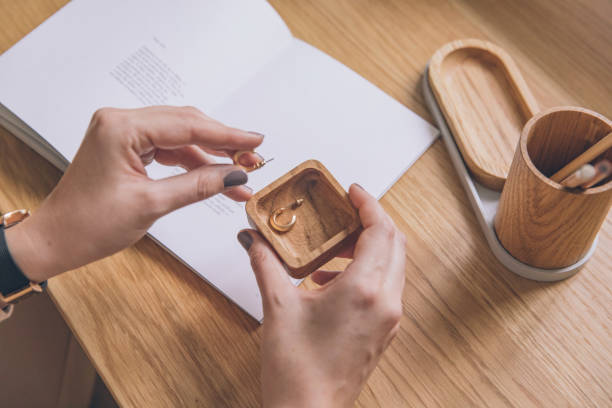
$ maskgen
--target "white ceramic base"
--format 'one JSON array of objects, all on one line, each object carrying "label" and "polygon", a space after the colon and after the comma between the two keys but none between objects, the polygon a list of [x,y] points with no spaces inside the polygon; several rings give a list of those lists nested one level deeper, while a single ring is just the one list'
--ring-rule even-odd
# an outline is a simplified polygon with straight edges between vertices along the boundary
[{"label": "white ceramic base", "polygon": [[592,255],[597,245],[598,237],[594,240],[593,244],[586,255],[576,263],[567,267],[558,269],[543,269],[528,265],[514,258],[500,243],[494,229],[494,218],[497,211],[500,196],[499,192],[486,188],[471,178],[466,166],[434,96],[429,83],[427,67],[423,79],[423,89],[426,103],[439,129],[454,166],[475,212],[476,216],[490,248],[501,263],[511,271],[525,278],[538,281],[558,281],[574,275],[588,260]]}]

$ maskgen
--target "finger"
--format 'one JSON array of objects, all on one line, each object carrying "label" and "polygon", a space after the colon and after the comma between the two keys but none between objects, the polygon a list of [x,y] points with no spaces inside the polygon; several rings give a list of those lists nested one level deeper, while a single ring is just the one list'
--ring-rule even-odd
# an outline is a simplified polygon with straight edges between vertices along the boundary
[{"label": "finger", "polygon": [[140,157],[143,164],[145,166],[149,165],[153,161],[155,156],[157,152],[157,149],[153,148],[148,151],[141,154]]},{"label": "finger", "polygon": [[[349,190],[349,195],[353,203],[358,210],[364,230],[360,235],[355,246],[353,255],[354,259],[347,269],[351,275],[355,273],[380,281],[387,281],[387,275],[391,272],[388,267],[396,248],[393,241],[397,238],[397,230],[393,222],[376,199],[359,186],[354,184]],[[380,275],[382,270],[384,274]]]},{"label": "finger", "polygon": [[331,281],[338,276],[339,276],[340,272],[338,271],[330,271],[318,270],[313,273],[310,276],[312,280],[312,281],[321,286],[325,285],[326,284]]},{"label": "finger", "polygon": [[201,147],[205,152],[214,156],[221,157],[231,157],[231,155],[226,151],[222,150],[218,150],[206,147],[207,146],[201,146]]},{"label": "finger", "polygon": [[360,235],[355,246],[353,255],[355,260],[366,261],[376,261],[387,258],[391,253],[392,243],[396,229],[392,221],[375,198],[368,193],[360,185],[354,184],[349,188],[349,195],[353,205],[357,208],[364,231]]},{"label": "finger", "polygon": [[144,137],[141,141],[144,149],[150,148],[149,143],[158,148],[167,149],[196,144],[217,150],[247,150],[254,149],[262,143],[263,135],[230,127],[209,118],[195,108],[187,107],[156,106],[136,109],[132,119],[139,132]]},{"label": "finger", "polygon": [[[227,157],[231,158],[238,151],[236,150],[220,150],[214,149],[204,146],[200,147],[207,153],[218,157]],[[263,160],[263,157],[257,153],[253,152],[255,153],[246,153],[243,155],[248,157],[249,154],[253,154],[255,155],[253,159],[251,160],[255,162]]]},{"label": "finger", "polygon": [[192,145],[190,146],[186,146],[175,149],[158,149],[155,155],[155,161],[163,165],[170,166],[179,166],[186,170],[192,170],[205,165],[215,163],[213,159],[206,154],[202,149],[197,146]]},{"label": "finger", "polygon": [[245,185],[240,185],[242,186],[233,187],[223,193],[224,195],[233,200],[239,202],[243,202],[249,200],[253,195],[253,191],[250,187]]},{"label": "finger", "polygon": [[[158,149],[155,160],[161,164],[171,166],[179,166],[188,171],[194,170],[204,165],[215,164],[214,160],[210,157],[201,149],[197,146],[186,146],[181,148],[170,150],[162,149]],[[234,187],[224,192],[227,197],[235,201],[241,202],[246,201],[253,195],[253,191],[247,186],[242,186]]]},{"label": "finger", "polygon": [[[265,159],[258,153],[256,152],[248,152],[241,155],[240,160],[240,164],[247,166],[251,166]],[[232,151],[218,150],[214,149],[204,146],[200,146],[205,152],[211,155],[219,157],[227,157],[232,158],[236,151]]]},{"label": "finger", "polygon": [[[198,146],[192,145],[173,149],[158,149],[154,151],[155,155],[155,160],[164,165],[174,166],[178,165],[188,170],[194,169],[203,165],[215,163],[215,160],[207,154],[208,149],[202,148]],[[250,167],[264,160],[260,154],[255,152],[247,152],[240,156],[238,165]]]},{"label": "finger", "polygon": [[353,204],[358,210],[362,225],[366,229],[374,225],[382,223],[388,217],[376,199],[368,193],[362,187],[357,184],[352,184],[349,189],[349,196]]},{"label": "finger", "polygon": [[149,193],[155,198],[156,207],[155,212],[159,214],[160,216],[185,206],[208,198],[218,193],[225,192],[230,188],[245,184],[248,180],[247,174],[237,166],[216,164],[218,165],[206,165],[179,175],[151,182]]},{"label": "finger", "polygon": [[389,278],[385,283],[386,289],[390,296],[399,298],[401,302],[401,298],[406,278],[406,245],[404,235],[398,231],[396,239],[393,240],[393,249],[388,268],[390,269]]},{"label": "finger", "polygon": [[238,240],[248,253],[261,295],[264,309],[264,316],[289,307],[295,302],[288,300],[296,290],[292,284],[284,268],[276,254],[266,241],[262,238],[260,234],[253,230],[243,230],[237,235]]}]

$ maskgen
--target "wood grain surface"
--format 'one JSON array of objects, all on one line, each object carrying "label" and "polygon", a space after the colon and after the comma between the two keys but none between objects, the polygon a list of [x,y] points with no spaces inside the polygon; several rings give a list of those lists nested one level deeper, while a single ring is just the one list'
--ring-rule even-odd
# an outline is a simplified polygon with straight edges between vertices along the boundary
[{"label": "wood grain surface", "polygon": [[[565,281],[550,284],[528,281],[507,271],[490,252],[442,143],[438,140],[380,201],[409,239],[403,314],[400,332],[383,357],[357,401],[358,407],[387,407],[428,406],[603,407],[612,405],[612,215],[608,215],[600,233],[599,248],[581,273]],[[49,284],[52,297],[118,402],[125,407],[190,406],[225,407],[256,407],[260,404],[259,353],[262,327],[147,238],[134,246],[112,257],[53,279]],[[375,0],[274,0],[270,1],[296,35],[338,59],[408,107],[429,120],[419,82],[428,60],[441,45],[459,38],[478,38],[495,42],[511,54],[542,109],[557,105],[584,106],[612,118],[612,18],[612,3],[606,0],[580,1],[518,0],[506,3],[487,0],[441,1]],[[60,178],[60,173],[5,131],[0,131],[0,210],[28,207],[34,209]],[[0,51],[4,51],[61,6],[66,0],[0,0]]]},{"label": "wood grain surface", "polygon": [[[548,178],[566,163],[603,139],[612,129],[612,122],[597,113],[581,108],[561,107],[541,112],[529,121],[522,132],[517,150],[499,202],[499,207],[495,219],[495,231],[504,248],[516,258],[529,265],[547,269],[571,266],[583,258],[589,251],[612,205],[612,182],[586,190],[566,188]],[[600,154],[599,159],[607,158],[612,161],[612,148],[606,153]]]},{"label": "wood grain surface", "polygon": [[507,176],[523,125],[539,110],[537,104],[514,61],[503,49],[491,43],[480,40],[469,39],[454,41],[442,47],[432,56],[428,71],[430,83],[436,99],[453,134],[455,141],[470,172],[477,181],[490,189],[501,191]]},{"label": "wood grain surface", "polygon": [[[246,210],[249,220],[271,245],[286,265],[289,272],[295,278],[303,278],[316,270],[335,257],[340,250],[354,241],[362,227],[357,210],[352,206],[347,193],[328,170],[318,160],[307,160],[256,193],[246,204]],[[297,221],[289,231],[279,233],[270,224],[270,216],[279,208],[288,208],[287,213],[280,216],[279,221],[286,224],[294,215]],[[299,198],[303,203],[294,209],[290,208]]]}]

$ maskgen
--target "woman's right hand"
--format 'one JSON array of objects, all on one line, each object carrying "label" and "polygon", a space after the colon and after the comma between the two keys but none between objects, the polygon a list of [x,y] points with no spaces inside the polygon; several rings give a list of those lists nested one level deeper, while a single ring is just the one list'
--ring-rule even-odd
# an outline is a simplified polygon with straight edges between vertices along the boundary
[{"label": "woman's right hand", "polygon": [[262,377],[264,407],[345,407],[352,406],[365,382],[399,328],[399,322],[402,312],[402,295],[405,279],[405,238],[375,199],[360,187],[353,185],[349,191],[350,197],[360,216],[364,228],[354,248],[354,259],[344,272],[315,272],[311,278],[324,286],[317,290],[303,290],[294,286],[273,250],[256,231],[250,230],[240,232],[237,239],[247,249],[263,300],[264,314],[262,357]]},{"label": "woman's right hand", "polygon": [[[56,187],[31,217],[7,231],[7,240],[11,254],[29,280],[40,282],[66,271],[110,255],[131,245],[140,239],[158,218],[172,211],[221,193],[237,201],[246,201],[253,193],[244,185],[248,178],[242,167],[226,164],[216,164],[212,156],[226,156],[232,151],[254,149],[262,143],[263,135],[229,127],[190,107],[155,106],[138,109],[100,109],[94,115],[81,145],[74,159]],[[145,167],[154,160],[162,164],[184,167],[185,173],[158,180],[150,179]],[[258,157],[245,157],[249,162],[256,161]]]}]

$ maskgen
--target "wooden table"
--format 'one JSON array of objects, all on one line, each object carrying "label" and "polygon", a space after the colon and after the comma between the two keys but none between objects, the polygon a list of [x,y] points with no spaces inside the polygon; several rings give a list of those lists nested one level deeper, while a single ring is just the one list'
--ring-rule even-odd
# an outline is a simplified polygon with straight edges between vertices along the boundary
[{"label": "wooden table", "polygon": [[[578,275],[560,283],[546,284],[521,279],[503,268],[489,250],[443,146],[439,140],[399,181],[381,201],[408,237],[409,245],[402,329],[359,397],[357,406],[612,406],[612,215],[606,219],[595,255]],[[243,407],[260,405],[258,350],[262,331],[258,324],[147,238],[135,246],[112,257],[51,280],[49,287],[54,301],[118,402],[124,406],[178,406]],[[296,35],[333,56],[430,121],[418,83],[429,57],[445,42],[470,36],[495,41],[513,55],[542,108],[565,104],[585,106],[612,118],[612,3],[605,0],[578,2],[572,0],[495,2],[483,0],[449,1],[357,0],[270,1]],[[0,133],[0,210],[37,206],[58,180],[61,174],[3,129]],[[66,0],[0,0],[0,51],[4,51],[60,7]]]}]

